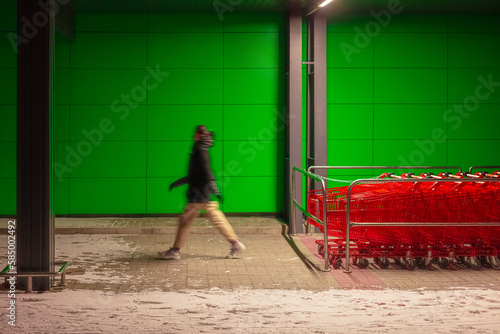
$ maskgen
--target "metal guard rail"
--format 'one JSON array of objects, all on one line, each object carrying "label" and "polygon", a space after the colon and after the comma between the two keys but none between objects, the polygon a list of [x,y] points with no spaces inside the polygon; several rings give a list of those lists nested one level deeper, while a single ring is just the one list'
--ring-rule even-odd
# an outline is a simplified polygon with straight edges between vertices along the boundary
[{"label": "metal guard rail", "polygon": [[[500,182],[500,179],[496,178],[482,178],[480,179],[360,179],[356,180],[349,185],[346,196],[346,264],[344,273],[351,273],[350,268],[350,228],[356,226],[475,226],[478,224],[473,222],[467,223],[455,223],[451,222],[445,223],[424,222],[420,223],[403,223],[405,222],[387,224],[383,223],[368,222],[360,223],[350,221],[351,193],[353,188],[356,184],[367,183],[379,183],[402,182],[452,182],[456,183],[467,182]],[[490,222],[488,223],[483,223],[483,226],[500,226],[500,222]],[[326,204],[324,204],[325,208]]]},{"label": "metal guard rail", "polygon": [[[321,268],[322,271],[330,271],[330,268],[328,260],[328,239],[327,220],[326,187],[324,179],[322,179],[309,172],[300,169],[296,167],[293,167],[292,174],[292,182],[291,186],[292,190],[290,193],[290,199],[292,211],[291,213],[290,222],[291,234],[295,234],[295,207],[299,208],[300,211],[306,215],[306,216],[323,225],[324,235],[324,259],[325,261],[324,268]],[[295,192],[295,171],[301,172],[300,173],[317,181],[321,182],[323,195],[323,221],[316,217],[308,213],[307,210],[300,206],[300,204],[296,201]]]},{"label": "metal guard rail", "polygon": [[32,277],[50,277],[61,276],[61,280],[59,286],[66,286],[66,270],[70,264],[70,261],[65,261],[58,272],[37,272],[15,273],[9,273],[10,267],[8,264],[0,273],[0,277],[5,277],[5,283],[7,287],[8,277],[14,276],[17,277],[27,277],[28,279],[26,292],[32,292]]},{"label": "metal guard rail", "polygon": [[469,172],[472,172],[472,170],[477,169],[500,169],[500,166],[472,166],[469,168]]}]

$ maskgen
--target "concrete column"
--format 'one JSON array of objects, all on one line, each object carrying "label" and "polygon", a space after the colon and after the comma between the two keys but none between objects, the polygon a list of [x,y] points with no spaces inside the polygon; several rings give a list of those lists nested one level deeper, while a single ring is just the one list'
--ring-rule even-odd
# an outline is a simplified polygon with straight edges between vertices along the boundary
[{"label": "concrete column", "polygon": [[[17,249],[17,265],[18,273],[27,272],[46,272],[54,270],[54,241],[53,180],[50,166],[54,152],[53,130],[54,126],[53,73],[54,21],[54,13],[47,9],[54,5],[54,0],[18,0],[18,34],[19,40],[17,60],[17,223],[16,237]],[[50,290],[50,278],[33,278],[33,290]],[[27,279],[19,279],[18,287],[22,289],[27,285]]]}]

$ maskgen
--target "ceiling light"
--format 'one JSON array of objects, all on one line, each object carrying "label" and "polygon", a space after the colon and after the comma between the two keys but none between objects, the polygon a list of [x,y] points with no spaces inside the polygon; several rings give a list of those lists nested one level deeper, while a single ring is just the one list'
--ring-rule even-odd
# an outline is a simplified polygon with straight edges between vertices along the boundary
[{"label": "ceiling light", "polygon": [[323,7],[327,5],[334,0],[327,0],[323,1],[320,5],[319,3],[319,7]]},{"label": "ceiling light", "polygon": [[308,16],[314,13],[321,8],[324,7],[333,1],[334,0],[324,0],[319,4],[318,5],[318,6],[305,15]]}]

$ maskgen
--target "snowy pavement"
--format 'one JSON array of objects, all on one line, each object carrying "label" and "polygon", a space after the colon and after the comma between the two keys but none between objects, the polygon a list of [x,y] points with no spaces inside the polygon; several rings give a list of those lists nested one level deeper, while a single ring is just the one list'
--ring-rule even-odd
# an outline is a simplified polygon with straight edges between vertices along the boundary
[{"label": "snowy pavement", "polygon": [[442,291],[360,290],[331,290],[320,292],[301,290],[253,290],[249,289],[223,290],[214,288],[205,290],[189,290],[176,292],[146,291],[139,293],[122,293],[95,291],[65,291],[57,293],[22,295],[18,298],[17,328],[12,328],[6,324],[5,310],[2,306],[2,333],[31,333],[35,332],[54,333],[210,333],[384,333],[500,333],[500,291],[486,290],[458,289]]},{"label": "snowy pavement", "polygon": [[[317,271],[303,261],[303,253],[315,261],[320,259],[314,254],[314,240],[305,236],[290,239],[279,235],[243,235],[242,240],[249,249],[237,259],[226,260],[228,245],[219,234],[191,235],[179,261],[164,261],[156,258],[156,251],[168,248],[174,236],[168,235],[78,235],[56,235],[56,261],[71,261],[67,279],[68,285],[62,291],[27,294],[18,290],[16,297],[16,327],[8,326],[8,291],[0,288],[0,327],[3,333],[264,333],[500,333],[500,271],[491,269],[473,270],[460,268],[456,271],[438,269],[434,271],[418,270],[411,272],[391,265],[388,269],[380,269],[375,264],[364,270],[353,268],[353,273],[348,275],[339,270],[328,272]],[[7,252],[6,237],[0,239],[0,263],[6,262]]]}]

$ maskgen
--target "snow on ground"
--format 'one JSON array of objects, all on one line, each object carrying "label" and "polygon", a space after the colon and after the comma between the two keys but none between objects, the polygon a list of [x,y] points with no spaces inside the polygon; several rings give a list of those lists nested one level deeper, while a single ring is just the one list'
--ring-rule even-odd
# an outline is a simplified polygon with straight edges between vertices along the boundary
[{"label": "snow on ground", "polygon": [[201,290],[190,290],[175,292],[150,291],[139,293],[118,293],[78,290],[36,294],[17,293],[17,328],[7,325],[6,309],[7,293],[0,294],[0,325],[3,333],[127,333],[131,332],[182,333],[382,333],[500,333],[500,291],[458,289],[442,291],[415,290],[411,291],[389,290],[332,290],[321,292],[314,292],[303,290],[252,290],[248,289],[228,291],[217,289]]}]

